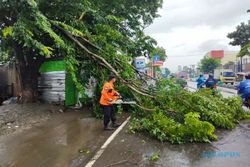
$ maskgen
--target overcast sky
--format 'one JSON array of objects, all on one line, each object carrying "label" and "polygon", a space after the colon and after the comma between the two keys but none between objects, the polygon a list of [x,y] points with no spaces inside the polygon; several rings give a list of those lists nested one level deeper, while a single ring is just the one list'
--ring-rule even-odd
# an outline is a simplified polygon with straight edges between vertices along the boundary
[{"label": "overcast sky", "polygon": [[160,18],[155,19],[154,23],[145,30],[145,33],[156,39],[159,45],[165,48],[168,56],[165,64],[172,71],[176,71],[178,65],[186,65],[197,64],[202,57],[210,50],[222,49],[232,51],[239,50],[239,47],[233,47],[228,44],[230,40],[226,37],[228,33],[234,31],[236,26],[242,22],[247,22],[250,18],[250,13],[246,13],[249,8],[250,10],[250,0],[164,0],[163,8],[159,10]]}]

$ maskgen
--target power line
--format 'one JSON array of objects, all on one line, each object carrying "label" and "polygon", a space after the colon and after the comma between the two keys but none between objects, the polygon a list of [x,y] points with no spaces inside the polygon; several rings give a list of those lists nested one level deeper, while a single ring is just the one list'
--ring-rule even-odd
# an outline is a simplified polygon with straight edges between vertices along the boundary
[{"label": "power line", "polygon": [[200,55],[187,55],[185,56],[168,56],[168,58],[182,58],[195,57],[201,57],[202,58],[204,56]]}]

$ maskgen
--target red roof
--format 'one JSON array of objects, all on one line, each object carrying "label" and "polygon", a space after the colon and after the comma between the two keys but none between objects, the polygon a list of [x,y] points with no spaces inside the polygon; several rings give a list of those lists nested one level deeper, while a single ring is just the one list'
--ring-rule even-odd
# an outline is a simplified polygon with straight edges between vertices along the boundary
[{"label": "red roof", "polygon": [[210,56],[213,58],[220,58],[220,59],[224,57],[224,50],[214,50],[210,52]]}]

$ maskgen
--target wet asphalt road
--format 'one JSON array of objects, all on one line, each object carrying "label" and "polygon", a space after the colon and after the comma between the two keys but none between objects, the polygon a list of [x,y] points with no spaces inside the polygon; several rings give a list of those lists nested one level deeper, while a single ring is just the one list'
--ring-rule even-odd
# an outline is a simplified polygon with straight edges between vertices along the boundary
[{"label": "wet asphalt road", "polygon": [[[108,166],[112,164],[121,163],[118,165],[114,165],[117,167],[249,167],[250,165],[249,154],[250,156],[250,128],[246,126],[250,124],[250,122],[246,122],[231,131],[218,131],[216,132],[219,138],[219,140],[210,144],[198,143],[192,143],[180,145],[174,145],[166,142],[162,143],[144,136],[141,134],[131,134],[126,131],[128,127],[123,130],[115,139],[109,146],[101,157],[95,164],[94,167],[104,167]],[[158,161],[154,162],[149,160],[154,153],[158,153],[160,157]],[[226,155],[222,157],[210,155],[214,153],[221,154],[236,154],[230,157]]]},{"label": "wet asphalt road", "polygon": [[0,167],[73,167],[84,166],[97,150],[105,141],[112,132],[104,132],[102,128],[102,121],[91,117],[90,114],[85,114],[83,112],[70,112],[62,114],[55,118],[53,118],[43,124],[24,131],[6,136],[0,136]]},{"label": "wet asphalt road", "polygon": [[[218,90],[222,93],[223,97],[224,97],[227,98],[225,97],[237,96],[237,91],[233,89],[219,87]],[[188,82],[188,86],[190,91],[196,91],[196,86],[197,88],[196,83],[197,82]]]}]

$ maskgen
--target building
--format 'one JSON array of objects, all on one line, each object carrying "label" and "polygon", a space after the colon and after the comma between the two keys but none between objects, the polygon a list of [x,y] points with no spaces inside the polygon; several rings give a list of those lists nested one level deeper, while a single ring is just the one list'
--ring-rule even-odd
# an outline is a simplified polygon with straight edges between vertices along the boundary
[{"label": "building", "polygon": [[250,72],[250,57],[246,55],[247,56],[241,57],[237,57],[239,51],[231,51],[217,50],[213,50],[209,52],[204,56],[206,57],[210,57],[220,59],[222,67],[226,69],[232,69],[235,73],[240,72],[246,72],[246,73]]},{"label": "building", "polygon": [[239,64],[236,62],[238,62],[238,58],[237,56],[239,52],[237,51],[231,51],[217,50],[213,50],[209,52],[205,55],[205,57],[209,57],[217,59],[220,59],[221,63],[221,67],[220,68],[230,69],[234,71],[235,72],[236,72],[240,71]]},{"label": "building", "polygon": [[[244,72],[249,73],[250,71],[250,57],[246,55],[246,56],[241,57],[237,57],[235,64],[236,73],[237,72]],[[242,65],[242,69],[241,71],[241,67]]]},{"label": "building", "polygon": [[237,60],[237,56],[239,52],[237,51],[231,51],[217,50],[213,50],[209,52],[204,56],[207,57],[212,57],[210,58],[220,59],[221,63],[222,66],[223,64],[223,66],[228,63],[231,62],[236,62]]}]

